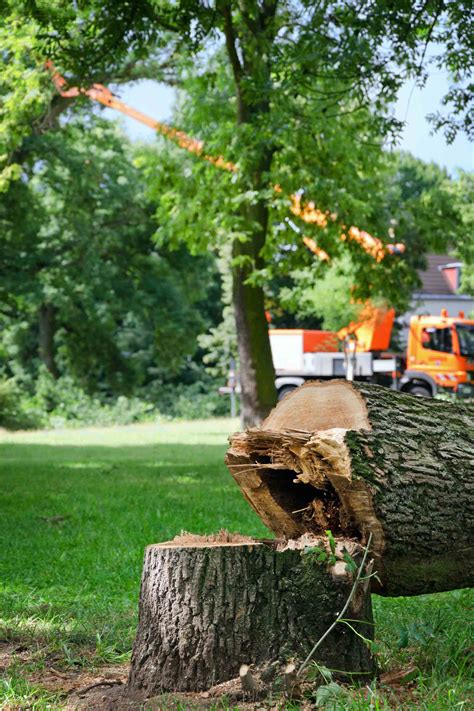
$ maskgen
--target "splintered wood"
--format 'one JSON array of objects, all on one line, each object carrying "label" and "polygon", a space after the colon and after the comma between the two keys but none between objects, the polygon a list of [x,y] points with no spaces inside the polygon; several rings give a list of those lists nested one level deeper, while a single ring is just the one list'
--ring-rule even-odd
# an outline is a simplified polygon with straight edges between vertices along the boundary
[{"label": "splintered wood", "polygon": [[359,392],[343,381],[330,381],[326,383],[309,383],[295,391],[281,401],[259,428],[253,428],[233,436],[226,457],[226,464],[247,500],[268,527],[280,537],[293,538],[308,532],[319,534],[330,528],[334,534],[352,535],[354,527],[349,505],[336,492],[335,486],[350,479],[350,461],[344,434],[349,430],[370,429],[365,403]]},{"label": "splintered wood", "polygon": [[336,428],[319,434],[287,429],[276,431],[255,428],[233,436],[226,458],[227,465],[248,501],[269,528],[280,537],[293,538],[308,532],[319,534],[329,528],[335,533],[350,535],[350,522],[331,481],[335,476],[347,478],[349,470],[348,456],[343,440],[344,430]]},{"label": "splintered wood", "polygon": [[472,540],[474,536],[474,510],[472,493],[474,465],[474,430],[472,409],[461,405],[415,397],[370,384],[335,380],[321,383],[310,382],[286,396],[260,426],[232,435],[225,462],[246,499],[269,529],[280,538],[293,539],[305,534],[320,535],[329,529],[337,536],[356,539],[364,544],[370,532],[375,566],[383,585],[377,591],[389,594],[416,594],[469,586],[474,583],[474,564]]}]

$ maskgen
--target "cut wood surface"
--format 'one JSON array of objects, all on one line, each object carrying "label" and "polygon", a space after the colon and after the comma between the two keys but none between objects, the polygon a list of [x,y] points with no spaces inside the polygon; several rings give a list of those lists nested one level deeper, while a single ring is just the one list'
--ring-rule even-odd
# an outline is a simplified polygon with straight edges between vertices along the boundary
[{"label": "cut wood surface", "polygon": [[[276,674],[283,679],[286,665],[293,658],[303,660],[343,607],[351,590],[353,579],[339,562],[331,568],[317,560],[317,554],[310,548],[319,542],[311,538],[292,542],[258,541],[224,533],[210,538],[186,535],[169,542],[148,547],[145,554],[139,608],[139,624],[133,652],[129,685],[131,692],[147,696],[164,691],[206,690],[217,683],[240,676],[243,685],[256,687]],[[373,675],[373,662],[365,642],[345,624],[338,624],[318,650],[316,659],[331,668],[361,675],[364,680]],[[360,585],[347,613],[358,632],[369,639],[373,634],[370,593]],[[361,559],[361,548],[356,542],[347,542],[351,554],[356,561]]]},{"label": "cut wood surface", "polygon": [[471,586],[474,582],[474,508],[473,495],[474,453],[474,423],[471,408],[443,401],[420,398],[373,385],[336,380],[319,383],[310,382],[286,396],[260,426],[231,437],[226,463],[246,498],[266,525],[279,537],[294,538],[308,532],[319,535],[329,528],[336,536],[355,537],[363,543],[372,531],[375,567],[382,582],[377,591],[390,595],[408,595]]}]

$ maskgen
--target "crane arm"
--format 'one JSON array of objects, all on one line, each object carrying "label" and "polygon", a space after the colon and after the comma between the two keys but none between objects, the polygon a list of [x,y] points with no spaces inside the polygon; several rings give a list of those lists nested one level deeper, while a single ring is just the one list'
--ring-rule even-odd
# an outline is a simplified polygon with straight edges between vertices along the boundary
[{"label": "crane arm", "polygon": [[[163,123],[137,110],[115,97],[109,89],[102,84],[96,83],[87,89],[76,87],[68,87],[67,81],[54,67],[53,62],[47,61],[46,68],[51,72],[52,80],[59,94],[66,98],[85,96],[104,105],[120,112],[151,128],[176,144],[181,148],[222,169],[231,172],[237,172],[237,166],[222,156],[211,156],[205,152],[203,142],[192,137],[183,131]],[[401,253],[405,251],[405,245],[401,243],[384,245],[381,240],[353,226],[341,233],[341,241],[349,239],[355,241],[372,257],[379,263],[387,254]],[[333,213],[323,212],[311,201],[303,204],[299,192],[291,196],[291,210],[293,214],[308,224],[315,224],[322,228],[326,227],[329,220],[335,221],[338,217]],[[329,261],[329,255],[316,244],[315,240],[306,236],[302,237],[304,245],[323,261]],[[276,192],[281,192],[281,187],[275,186]]]},{"label": "crane arm", "polygon": [[109,89],[102,84],[96,83],[87,89],[75,87],[67,88],[67,82],[54,68],[52,61],[47,61],[46,66],[51,72],[53,82],[60,95],[65,98],[73,98],[81,96],[85,96],[106,106],[122,113],[149,127],[174,142],[180,147],[225,170],[234,172],[238,169],[234,164],[226,160],[221,156],[216,157],[208,155],[204,152],[203,142],[189,136],[185,132],[167,125],[137,110],[115,97]]}]

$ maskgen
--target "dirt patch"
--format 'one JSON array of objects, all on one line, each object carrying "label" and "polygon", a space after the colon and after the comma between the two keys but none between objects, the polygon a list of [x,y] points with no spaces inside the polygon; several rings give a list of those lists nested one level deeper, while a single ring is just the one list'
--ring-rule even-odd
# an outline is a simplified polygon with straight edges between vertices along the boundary
[{"label": "dirt patch", "polygon": [[[243,693],[239,677],[222,683],[204,692],[190,693],[168,693],[148,698],[130,697],[127,685],[129,665],[106,665],[93,669],[76,668],[60,669],[61,657],[54,653],[48,654],[40,644],[28,647],[20,642],[0,642],[0,677],[7,675],[10,668],[16,667],[27,681],[51,693],[58,694],[62,699],[59,707],[67,711],[191,711],[205,709],[216,711],[227,711],[234,708],[240,711],[282,711],[284,700],[281,692],[275,695],[270,692],[271,684],[267,688],[268,696],[255,698]],[[416,683],[410,680],[416,668],[411,667],[382,675],[379,681],[386,700],[391,708],[399,708],[404,704],[414,707]],[[366,695],[367,689],[352,690],[351,695],[364,703],[368,702]],[[302,698],[299,702],[300,711],[308,711],[315,706]],[[21,711],[20,706],[1,706],[6,711]],[[313,684],[303,684],[308,692]]]},{"label": "dirt patch", "polygon": [[[96,688],[97,683],[102,683],[107,688],[124,686],[128,677],[129,665],[107,665],[94,669],[86,669],[82,667],[69,667],[66,671],[61,666],[62,658],[60,654],[49,653],[39,644],[35,646],[27,646],[20,642],[6,642],[0,641],[0,677],[7,677],[10,672],[15,672],[31,684],[41,688],[48,692],[66,697],[67,699],[75,697],[78,699],[87,692]],[[64,701],[65,708],[76,708],[68,705],[68,701]],[[1,708],[17,709],[17,706],[5,707]]]},{"label": "dirt patch", "polygon": [[[0,677],[5,676],[13,669],[31,684],[62,697],[61,707],[69,711],[162,711],[205,709],[212,708],[224,711],[238,703],[239,710],[250,711],[260,708],[269,708],[273,706],[249,698],[243,694],[239,679],[234,679],[220,684],[205,692],[193,693],[167,693],[147,699],[130,696],[126,685],[129,672],[129,665],[106,665],[93,669],[77,668],[55,668],[61,666],[61,656],[55,653],[49,653],[39,644],[35,646],[27,646],[20,642],[8,642],[0,641]],[[1,706],[7,711],[18,711],[18,706]]]},{"label": "dirt patch", "polygon": [[65,707],[69,711],[169,711],[185,709],[191,711],[203,709],[212,709],[224,711],[238,704],[239,711],[253,711],[260,709],[281,708],[270,704],[266,704],[260,700],[253,700],[243,695],[241,691],[239,680],[232,680],[212,688],[208,691],[199,693],[169,693],[145,699],[131,698],[125,686],[108,687],[104,686],[98,686],[85,694],[80,692],[75,693],[70,696]]}]

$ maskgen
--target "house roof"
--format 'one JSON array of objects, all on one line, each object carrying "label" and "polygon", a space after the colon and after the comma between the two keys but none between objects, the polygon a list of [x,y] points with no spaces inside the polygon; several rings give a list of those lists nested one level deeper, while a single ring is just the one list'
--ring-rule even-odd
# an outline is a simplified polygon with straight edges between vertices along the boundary
[{"label": "house roof", "polygon": [[415,290],[419,293],[427,294],[452,295],[457,294],[449,283],[440,267],[456,263],[452,256],[446,255],[440,255],[430,254],[426,256],[427,266],[426,270],[418,272],[422,283],[421,288]]}]

